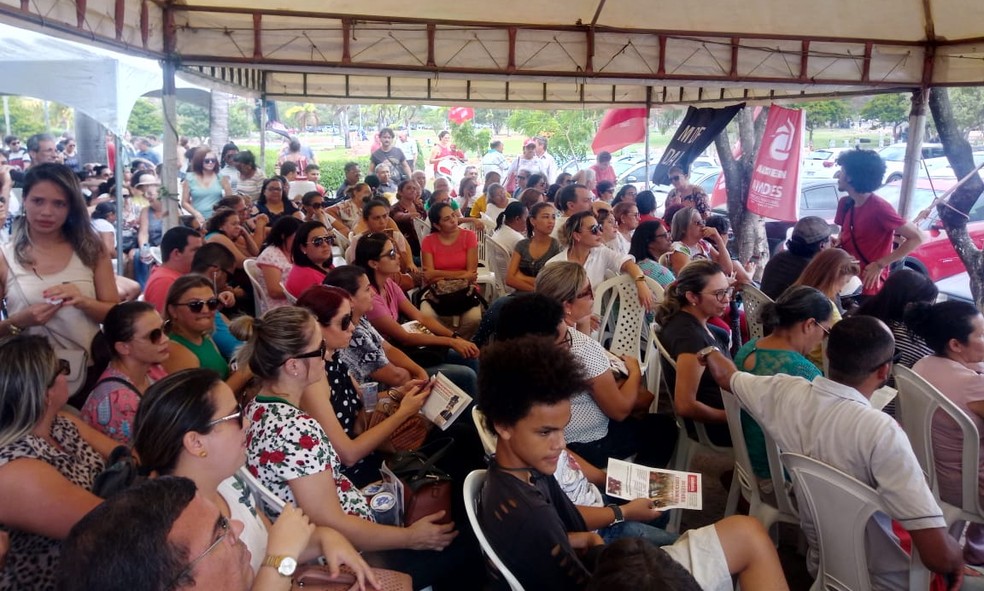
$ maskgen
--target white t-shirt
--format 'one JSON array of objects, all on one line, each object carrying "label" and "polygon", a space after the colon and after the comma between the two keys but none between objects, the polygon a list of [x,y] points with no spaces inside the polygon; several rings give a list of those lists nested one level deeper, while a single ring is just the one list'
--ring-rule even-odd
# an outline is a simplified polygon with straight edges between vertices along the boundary
[{"label": "white t-shirt", "polygon": [[491,236],[491,239],[503,247],[507,252],[512,253],[514,250],[517,243],[526,237],[512,228],[504,224],[502,227]]},{"label": "white t-shirt", "polygon": [[[116,238],[116,229],[114,225],[107,220],[103,219],[93,219],[91,222],[93,229],[98,233],[110,233],[113,237],[113,245],[115,249],[117,243]],[[115,258],[115,250],[113,255]]]},{"label": "white t-shirt", "polygon": [[[634,261],[633,256],[620,254],[601,245],[590,250],[584,266],[593,289],[597,288],[606,278],[606,272],[615,277],[620,274],[622,265],[628,261]],[[548,261],[547,265],[554,263],[568,261],[568,249],[564,249]]]},{"label": "white t-shirt", "polygon": [[[607,435],[609,419],[595,401],[591,390],[576,393],[571,399],[571,419],[565,429],[565,437],[568,442],[588,443],[602,439]],[[601,344],[572,327],[568,327],[572,342],[570,350],[575,359],[585,369],[586,377],[591,380],[610,370],[610,364],[604,349]]]}]

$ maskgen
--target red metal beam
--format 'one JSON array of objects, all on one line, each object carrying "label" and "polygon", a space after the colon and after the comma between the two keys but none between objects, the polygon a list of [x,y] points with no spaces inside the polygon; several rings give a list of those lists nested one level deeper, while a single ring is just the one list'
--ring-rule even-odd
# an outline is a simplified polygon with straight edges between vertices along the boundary
[{"label": "red metal beam", "polygon": [[800,71],[799,80],[803,82],[808,82],[808,65],[810,41],[804,39],[801,43],[801,48]]},{"label": "red metal beam", "polygon": [[507,29],[508,35],[508,55],[507,72],[511,73],[516,70],[516,45],[518,28],[514,27],[510,27]]},{"label": "red metal beam", "polygon": [[163,9],[164,15],[163,38],[164,36],[164,51],[165,55],[172,55],[176,50],[176,31],[173,6],[172,4],[166,4]]},{"label": "red metal beam", "polygon": [[263,60],[262,45],[262,14],[258,12],[253,14],[254,49],[253,56],[253,60]]},{"label": "red metal beam", "polygon": [[738,72],[738,61],[740,42],[740,37],[733,37],[731,40],[731,61],[730,76],[737,78]]},{"label": "red metal beam", "polygon": [[[657,77],[661,77],[665,76],[665,57],[667,41],[667,37],[664,35],[659,35],[658,38],[659,51],[658,62]],[[665,102],[665,95],[664,100]]]},{"label": "red metal beam", "polygon": [[870,69],[873,45],[871,41],[865,43],[865,47],[861,78],[864,83],[868,82],[870,77]]},{"label": "red metal beam", "polygon": [[141,1],[140,22],[140,29],[142,48],[147,49],[148,48],[149,36],[149,14],[148,1],[146,0]]},{"label": "red metal beam", "polygon": [[76,9],[77,27],[81,30],[85,22],[87,4],[87,0],[76,0]]},{"label": "red metal beam", "polygon": [[125,15],[125,0],[116,0],[115,5],[114,17],[115,33],[115,38],[117,41],[121,41],[123,36],[124,21]]},{"label": "red metal beam", "polygon": [[593,28],[589,27],[586,31],[586,47],[585,72],[588,73],[593,73],[593,58],[595,46],[595,37]]},{"label": "red metal beam", "polygon": [[342,63],[347,64],[351,63],[351,48],[352,26],[352,22],[349,18],[342,21],[343,32]]},{"label": "red metal beam", "polygon": [[427,59],[426,63],[428,67],[436,67],[435,56],[435,48],[436,26],[432,24],[427,24]]}]

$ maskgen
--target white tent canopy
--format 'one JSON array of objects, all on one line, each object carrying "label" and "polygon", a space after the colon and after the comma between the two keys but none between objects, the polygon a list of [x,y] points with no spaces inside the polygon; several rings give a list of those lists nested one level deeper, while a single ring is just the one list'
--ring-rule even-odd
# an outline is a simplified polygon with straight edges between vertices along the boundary
[{"label": "white tent canopy", "polygon": [[712,0],[640,2],[636,0],[571,0],[562,3],[471,0],[407,3],[401,1],[295,0],[287,4],[258,0],[179,0],[158,3],[145,0],[30,1],[0,0],[0,20],[82,38],[127,52],[175,60],[180,68],[238,88],[234,92],[284,99],[335,102],[401,102],[511,106],[562,107],[753,101],[853,93],[890,92],[937,85],[984,85],[984,3],[980,0],[748,0],[740,3]]}]

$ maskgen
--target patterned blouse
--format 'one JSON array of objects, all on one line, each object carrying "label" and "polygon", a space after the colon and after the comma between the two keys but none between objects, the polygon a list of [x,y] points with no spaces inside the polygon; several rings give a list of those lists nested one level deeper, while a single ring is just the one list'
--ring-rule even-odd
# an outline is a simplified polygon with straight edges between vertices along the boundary
[{"label": "patterned blouse", "polygon": [[[345,362],[341,360],[340,351],[336,351],[331,358],[326,362],[325,369],[331,390],[330,399],[332,407],[340,424],[347,436],[354,439],[357,435],[356,430],[357,420],[360,412],[364,407],[364,402],[355,387],[351,373]],[[381,465],[382,459],[376,452],[372,452],[350,466],[342,466],[342,472],[356,484],[361,487],[380,479],[379,469]]]},{"label": "patterned blouse", "polygon": [[[82,418],[87,423],[106,435],[124,445],[129,445],[133,434],[132,425],[141,396],[124,373],[109,365],[100,377],[93,390],[89,395],[81,411]],[[168,374],[160,364],[153,364],[148,371],[148,380],[151,385]]]},{"label": "patterned blouse", "polygon": [[[297,504],[289,485],[291,480],[330,470],[335,482],[337,495],[343,512],[375,522],[373,513],[359,490],[341,471],[341,462],[321,426],[315,419],[281,398],[259,395],[247,407],[246,411],[251,421],[247,436],[247,466],[250,472],[269,489],[283,500]],[[268,512],[277,513],[273,508],[267,507]]]},{"label": "patterned blouse", "polygon": [[[74,423],[65,417],[57,416],[53,422],[51,435],[61,449],[54,447],[43,438],[30,434],[26,435],[14,442],[0,448],[0,467],[19,459],[37,459],[52,466],[71,483],[87,490],[91,490],[95,477],[106,466],[103,458],[83,439]],[[35,590],[53,590],[60,557],[60,541],[37,534],[20,531],[0,524],[0,531],[8,531],[10,538],[10,547],[6,560],[6,567],[0,571],[0,589]]]}]

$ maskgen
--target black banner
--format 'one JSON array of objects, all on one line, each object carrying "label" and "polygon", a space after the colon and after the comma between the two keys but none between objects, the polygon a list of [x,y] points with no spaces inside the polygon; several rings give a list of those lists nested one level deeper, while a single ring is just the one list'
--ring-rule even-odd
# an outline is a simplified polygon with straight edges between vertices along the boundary
[{"label": "black banner", "polygon": [[689,173],[690,162],[702,153],[746,104],[742,103],[719,109],[689,107],[687,113],[660,159],[653,173],[652,182],[659,185],[669,185],[668,170],[677,165]]}]

